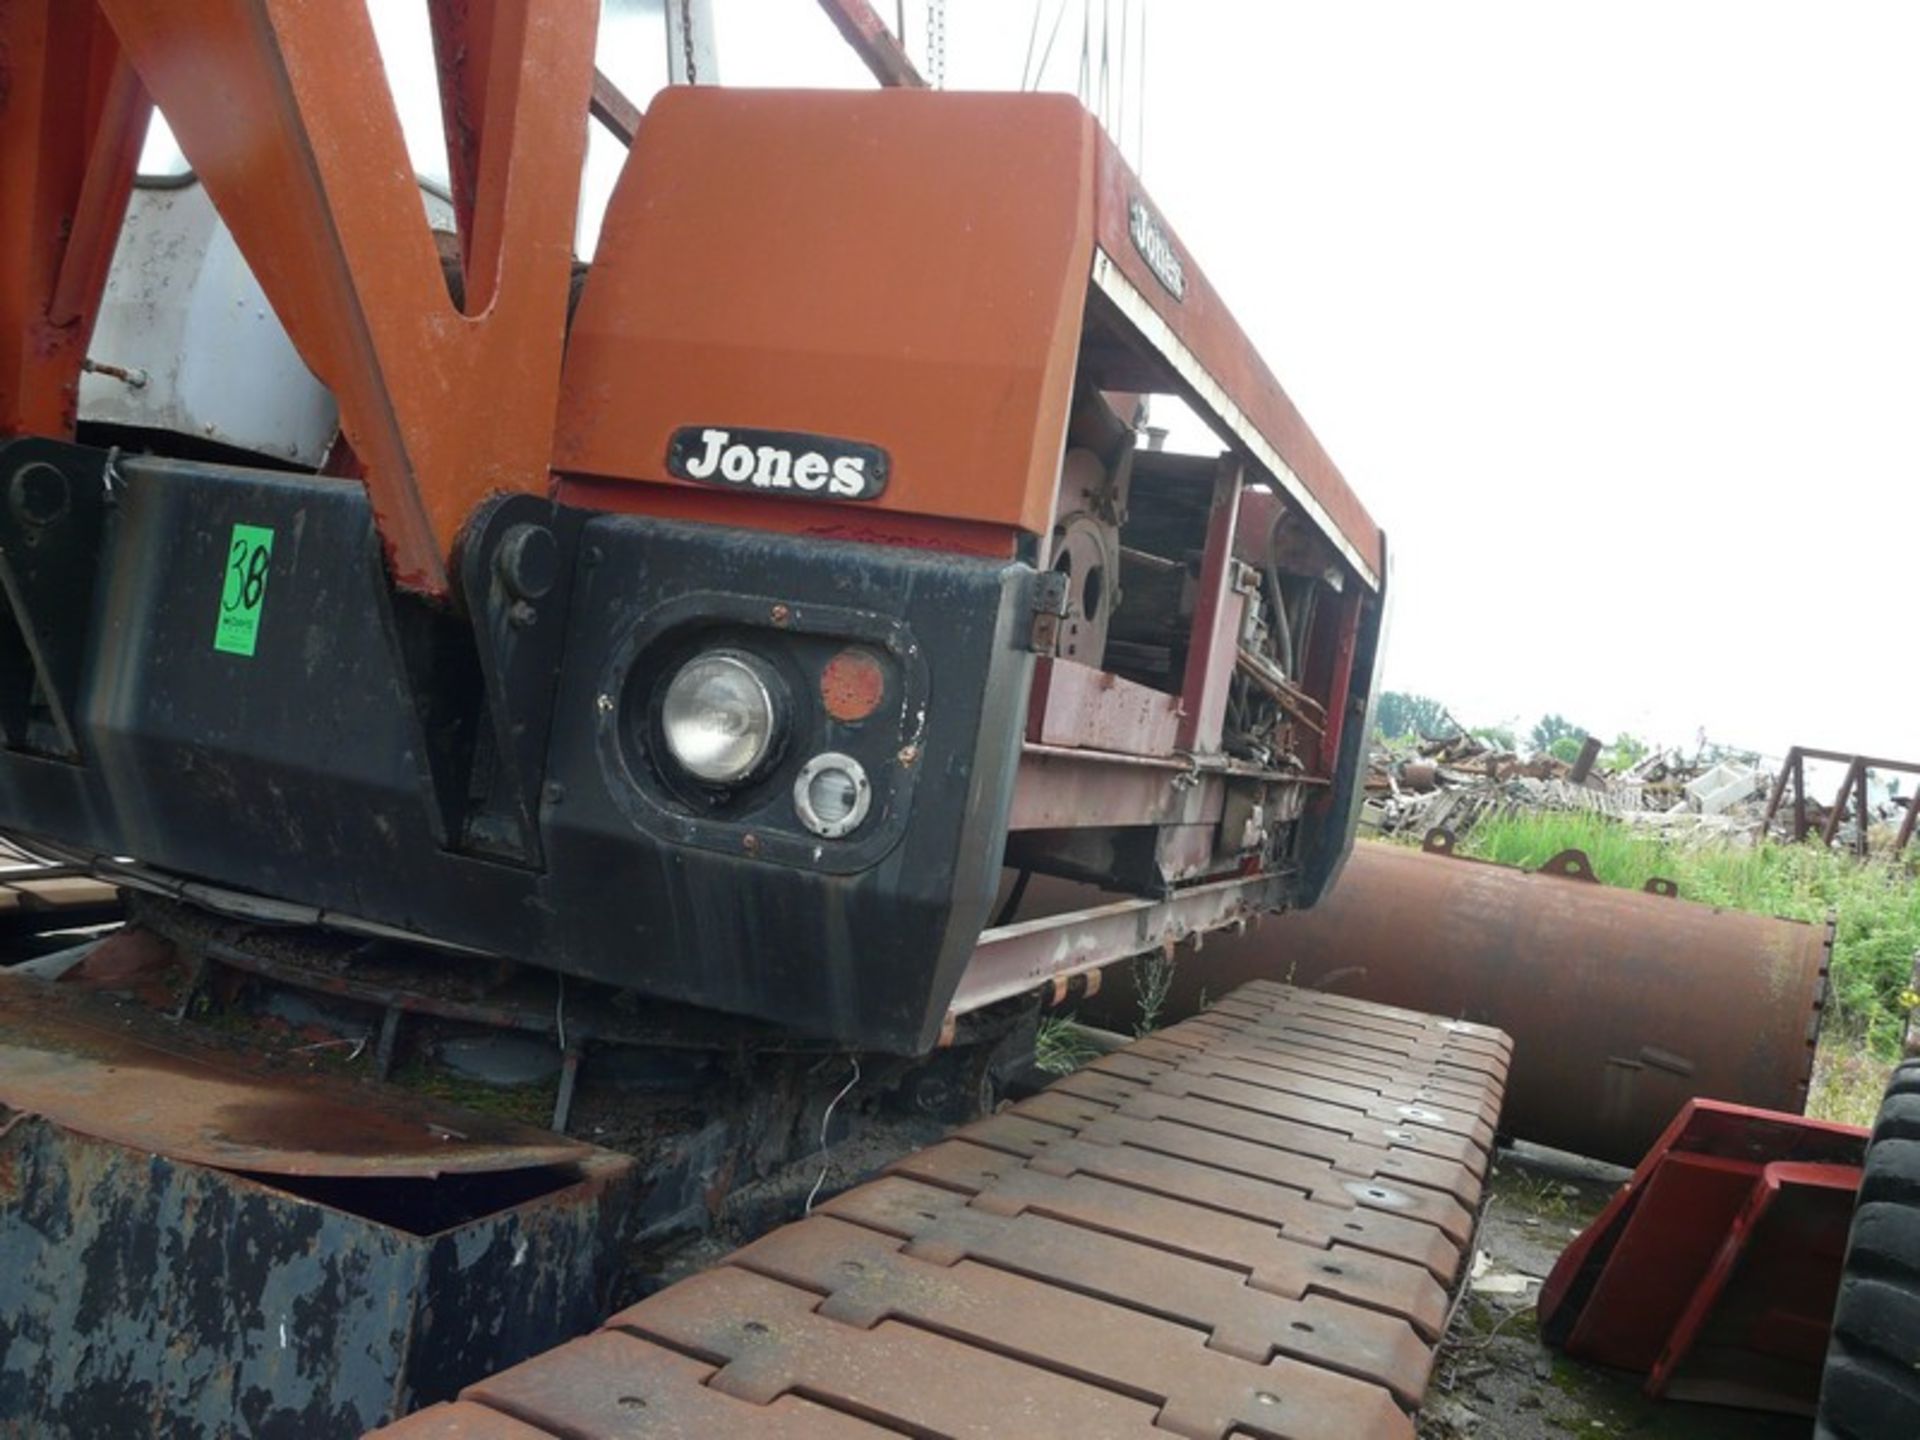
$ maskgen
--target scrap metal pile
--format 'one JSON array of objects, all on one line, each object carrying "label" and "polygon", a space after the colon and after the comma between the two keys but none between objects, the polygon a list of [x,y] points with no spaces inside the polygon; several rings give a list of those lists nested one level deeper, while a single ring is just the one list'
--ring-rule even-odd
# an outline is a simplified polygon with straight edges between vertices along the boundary
[{"label": "scrap metal pile", "polygon": [[1614,814],[1641,809],[1645,801],[1645,780],[1610,776],[1593,768],[1575,780],[1575,766],[1545,753],[1526,757],[1463,731],[1443,737],[1382,745],[1372,752],[1366,783],[1367,799],[1362,822],[1388,835],[1405,831],[1417,837],[1439,827],[1459,835],[1489,816],[1525,810],[1583,810]]},{"label": "scrap metal pile", "polygon": [[[1920,767],[1901,762],[1796,746],[1775,766],[1757,754],[1704,745],[1691,756],[1677,750],[1655,751],[1628,767],[1612,769],[1600,762],[1600,746],[1592,736],[1572,763],[1543,752],[1524,756],[1464,730],[1449,735],[1378,744],[1370,756],[1363,824],[1383,834],[1423,835],[1440,828],[1460,837],[1485,818],[1523,812],[1585,810],[1674,836],[1757,840],[1763,835],[1790,842],[1815,837],[1864,855],[1871,849],[1904,850],[1913,833],[1916,811],[1911,792]],[[1826,803],[1809,792],[1808,761],[1845,768],[1836,798]]]}]

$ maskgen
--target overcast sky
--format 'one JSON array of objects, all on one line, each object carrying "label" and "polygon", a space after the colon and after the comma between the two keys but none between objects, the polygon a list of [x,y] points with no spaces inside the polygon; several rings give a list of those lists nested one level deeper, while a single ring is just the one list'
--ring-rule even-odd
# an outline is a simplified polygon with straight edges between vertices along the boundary
[{"label": "overcast sky", "polygon": [[[1920,759],[1920,667],[1913,652],[1915,546],[1920,543],[1920,189],[1920,5],[1673,0],[1662,3],[1293,3],[1289,0],[1151,0],[1142,91],[1137,0],[1039,0],[1042,39],[1062,14],[1045,85],[1076,89],[1082,20],[1109,17],[1109,72],[1117,71],[1121,18],[1130,17],[1124,132],[1153,195],[1388,534],[1396,557],[1387,683],[1443,698],[1466,723],[1519,722],[1556,709],[1583,726],[1690,743],[1695,734],[1778,753],[1792,742]],[[727,84],[867,83],[811,0],[714,0]],[[947,82],[956,89],[1020,85],[1035,0],[948,0]],[[644,102],[665,69],[652,44],[659,0],[628,0],[634,18],[605,30],[602,63]],[[910,51],[925,61],[924,0],[906,0]],[[600,137],[590,189],[605,189],[619,155]]]}]

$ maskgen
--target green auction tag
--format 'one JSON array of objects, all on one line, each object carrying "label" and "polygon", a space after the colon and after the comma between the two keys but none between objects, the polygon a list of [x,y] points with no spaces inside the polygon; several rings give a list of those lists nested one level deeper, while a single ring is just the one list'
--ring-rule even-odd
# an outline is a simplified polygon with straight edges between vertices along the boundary
[{"label": "green auction tag", "polygon": [[236,523],[232,529],[214,642],[215,650],[250,657],[255,651],[275,532],[269,528]]}]

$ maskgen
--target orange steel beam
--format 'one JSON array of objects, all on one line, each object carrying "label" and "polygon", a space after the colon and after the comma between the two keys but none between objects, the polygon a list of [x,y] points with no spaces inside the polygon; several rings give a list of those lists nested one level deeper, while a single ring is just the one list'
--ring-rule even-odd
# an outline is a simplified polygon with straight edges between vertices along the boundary
[{"label": "orange steel beam", "polygon": [[450,300],[364,3],[315,5],[296,0],[98,0],[305,361],[338,400],[343,431],[362,467],[396,583],[435,596],[449,592],[449,557],[474,506],[491,493],[547,490],[579,180],[593,76],[595,0],[469,0],[431,8],[445,89],[466,282],[464,314]]},{"label": "orange steel beam", "polygon": [[90,6],[57,0],[12,0],[0,6],[0,177],[4,177],[5,199],[0,205],[0,436],[25,433],[69,437],[74,427],[78,382],[95,312],[104,287],[152,105],[108,29]]},{"label": "orange steel beam", "polygon": [[[493,37],[491,6],[469,6],[465,0],[427,0],[449,164],[449,184],[461,246],[462,265],[470,278],[476,267],[471,250],[474,240],[476,190],[488,108],[489,55]],[[484,309],[484,302],[469,301],[469,309]]]},{"label": "orange steel beam", "polygon": [[595,69],[590,105],[592,117],[602,123],[623,145],[632,146],[644,113],[629,97],[602,72]]},{"label": "orange steel beam", "polygon": [[927,82],[918,72],[902,46],[867,0],[817,0],[821,7],[862,62],[884,87],[927,88]]}]

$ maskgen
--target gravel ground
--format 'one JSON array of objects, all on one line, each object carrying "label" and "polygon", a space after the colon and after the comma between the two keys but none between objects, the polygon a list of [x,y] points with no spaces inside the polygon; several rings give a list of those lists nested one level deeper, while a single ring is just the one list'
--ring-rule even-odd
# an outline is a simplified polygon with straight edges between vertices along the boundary
[{"label": "gravel ground", "polygon": [[[1422,1440],[1536,1440],[1547,1437],[1635,1436],[1655,1440],[1808,1440],[1811,1421],[1712,1406],[1650,1400],[1640,1392],[1643,1377],[1583,1365],[1541,1345],[1533,1309],[1539,1286],[1529,1284],[1519,1294],[1468,1292],[1437,1361],[1420,1429]],[[1534,1147],[1521,1146],[1501,1153],[1478,1245],[1485,1258],[1481,1285],[1518,1286],[1518,1277],[1545,1278],[1561,1250],[1598,1212],[1628,1172]]]}]

